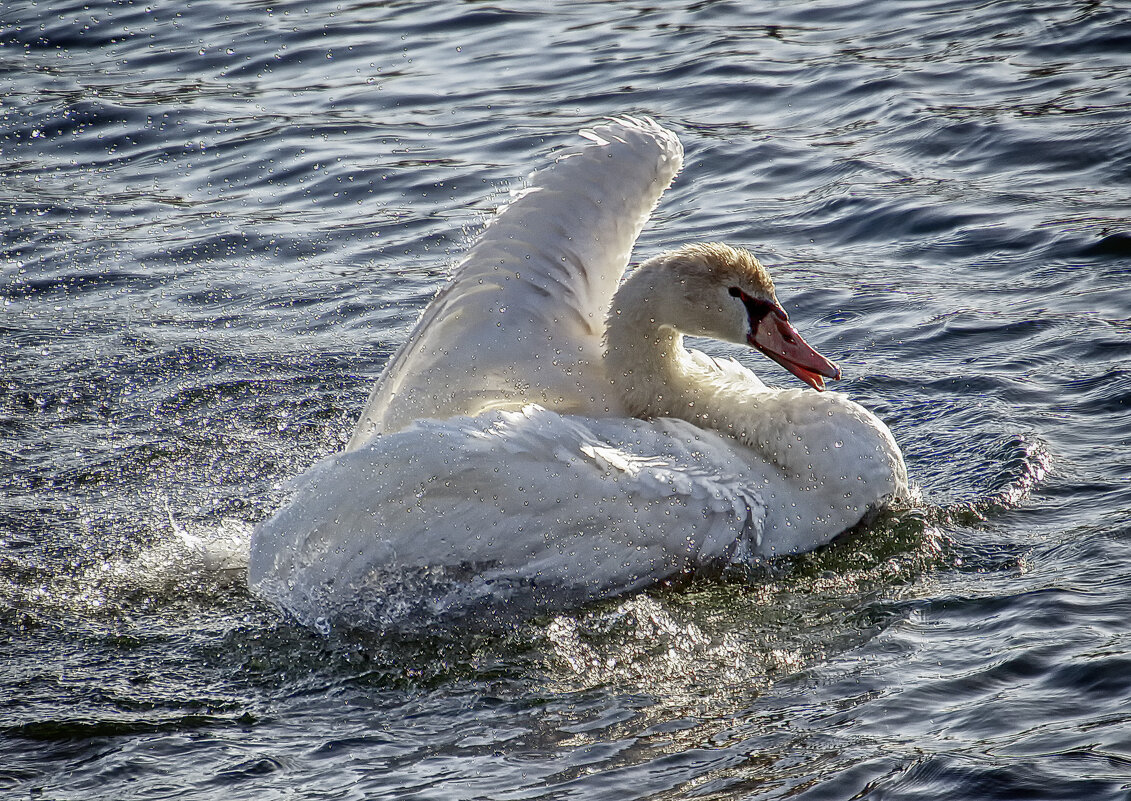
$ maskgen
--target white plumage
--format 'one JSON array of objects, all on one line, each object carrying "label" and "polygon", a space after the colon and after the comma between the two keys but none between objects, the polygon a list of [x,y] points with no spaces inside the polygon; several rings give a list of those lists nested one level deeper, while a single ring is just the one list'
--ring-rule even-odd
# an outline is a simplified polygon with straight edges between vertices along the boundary
[{"label": "white plumage", "polygon": [[881,421],[839,393],[769,389],[745,367],[684,348],[683,333],[755,346],[817,390],[840,370],[802,341],[777,302],[769,275],[751,254],[720,245],[694,246],[650,259],[617,289],[637,235],[682,162],[682,149],[675,135],[652,122],[621,118],[587,133],[591,145],[568,153],[541,173],[489,224],[378,381],[346,452],[322,461],[298,480],[291,502],[255,530],[248,577],[252,587],[309,623],[337,617],[361,624],[512,601],[516,608],[556,606],[640,588],[674,574],[818,547],[859,522],[868,510],[906,491],[906,475],[899,449]]}]

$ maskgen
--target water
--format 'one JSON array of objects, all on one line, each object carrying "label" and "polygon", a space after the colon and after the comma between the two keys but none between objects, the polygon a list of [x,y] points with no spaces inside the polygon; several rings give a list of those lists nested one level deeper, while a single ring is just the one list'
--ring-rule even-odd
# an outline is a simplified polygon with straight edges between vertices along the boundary
[{"label": "water", "polygon": [[[0,213],[3,217],[0,558],[0,790],[10,798],[1028,798],[1126,798],[1131,788],[1131,294],[1131,9],[1126,3],[932,2],[432,4],[45,2],[16,1],[0,8]],[[324,636],[294,624],[248,594],[242,572],[249,529],[283,500],[283,481],[344,444],[374,378],[490,209],[579,127],[622,112],[652,115],[681,134],[688,162],[637,247],[642,256],[690,240],[717,239],[753,247],[775,271],[780,296],[808,340],[844,367],[842,388],[886,418],[901,443],[922,501],[819,553],[711,581],[679,583],[488,633],[430,625],[394,638],[362,630]],[[768,378],[790,380],[772,365],[743,357]]]}]

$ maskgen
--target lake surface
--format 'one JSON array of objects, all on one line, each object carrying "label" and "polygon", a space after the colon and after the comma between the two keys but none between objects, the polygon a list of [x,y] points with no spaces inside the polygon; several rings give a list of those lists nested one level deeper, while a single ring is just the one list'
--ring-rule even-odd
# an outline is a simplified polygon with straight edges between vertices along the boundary
[{"label": "lake surface", "polygon": [[[891,2],[505,3],[13,2],[0,7],[0,216],[3,220],[0,370],[0,796],[42,799],[937,799],[1127,799],[1131,789],[1131,7],[1125,2]],[[754,568],[742,576],[679,583],[486,632],[429,621],[402,633],[306,630],[248,593],[244,572],[249,531],[287,497],[284,482],[346,443],[372,382],[490,211],[584,127],[615,114],[649,114],[681,135],[687,163],[637,245],[640,259],[690,240],[721,240],[753,248],[774,271],[779,296],[808,341],[843,367],[841,389],[885,418],[901,444],[921,499],[817,553]],[[738,355],[772,383],[794,380],[755,353]]]}]

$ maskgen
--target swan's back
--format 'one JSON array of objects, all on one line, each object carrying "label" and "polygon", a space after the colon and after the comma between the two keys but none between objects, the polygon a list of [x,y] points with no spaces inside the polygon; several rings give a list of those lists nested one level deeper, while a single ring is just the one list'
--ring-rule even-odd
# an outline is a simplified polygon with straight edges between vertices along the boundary
[{"label": "swan's back", "polygon": [[383,628],[414,619],[448,615],[556,610],[582,601],[637,590],[670,576],[747,560],[763,552],[766,509],[759,497],[770,479],[762,465],[754,472],[733,456],[733,442],[680,420],[569,417],[533,406],[517,411],[501,411],[440,421],[423,420],[326,459],[304,475],[289,503],[257,528],[250,552],[249,585],[307,623],[338,619]]},{"label": "swan's back", "polygon": [[387,366],[372,393],[348,448],[358,448],[377,434],[398,431],[419,418],[442,419],[457,415],[474,415],[492,409],[518,409],[531,402],[565,413],[603,415],[618,411],[619,404],[611,399],[602,364],[602,339],[607,311],[636,239],[651,212],[682,164],[682,147],[675,135],[649,120],[620,119],[585,133],[591,144],[563,155],[554,165],[531,176],[530,183],[490,223],[420,319],[411,335]]}]

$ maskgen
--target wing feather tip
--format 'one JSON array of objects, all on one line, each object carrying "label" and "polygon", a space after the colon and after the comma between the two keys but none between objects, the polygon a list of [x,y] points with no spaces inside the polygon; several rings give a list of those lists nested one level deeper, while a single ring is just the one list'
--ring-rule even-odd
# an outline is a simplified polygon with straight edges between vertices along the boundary
[{"label": "wing feather tip", "polygon": [[[628,145],[630,138],[639,141],[643,139],[650,140],[661,147],[669,157],[677,158],[682,162],[683,147],[677,135],[669,129],[664,127],[651,117],[641,116],[622,115],[606,118],[605,124],[581,129],[578,135],[600,146],[610,146],[614,140]],[[567,158],[578,153],[574,151],[562,156]]]}]

